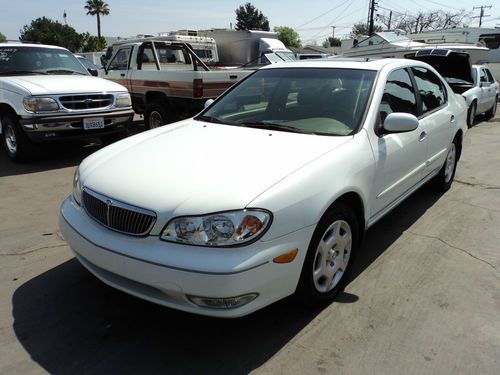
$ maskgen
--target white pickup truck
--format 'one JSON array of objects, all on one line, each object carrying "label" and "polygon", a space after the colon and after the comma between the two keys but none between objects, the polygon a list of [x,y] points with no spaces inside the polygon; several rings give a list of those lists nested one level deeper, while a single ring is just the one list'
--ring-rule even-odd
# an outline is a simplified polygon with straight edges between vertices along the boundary
[{"label": "white pickup truck", "polygon": [[0,43],[0,135],[8,156],[15,161],[21,161],[33,157],[36,147],[36,143],[77,138],[93,138],[98,137],[108,142],[125,133],[134,115],[131,105],[131,98],[125,87],[91,75],[70,51],[60,47],[35,44],[25,44],[17,43]]},{"label": "white pickup truck", "polygon": [[146,41],[125,43],[118,46],[101,76],[123,85],[131,92],[133,109],[136,113],[144,114],[146,128],[153,128],[194,115],[202,109],[207,99],[215,98],[235,83],[252,72],[251,70],[210,70],[186,43],[172,41]]}]

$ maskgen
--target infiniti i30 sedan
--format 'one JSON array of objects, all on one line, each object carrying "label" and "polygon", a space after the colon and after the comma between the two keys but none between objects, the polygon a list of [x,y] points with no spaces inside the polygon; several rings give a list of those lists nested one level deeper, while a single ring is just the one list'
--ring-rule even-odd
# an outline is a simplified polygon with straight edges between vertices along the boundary
[{"label": "infiniti i30 sedan", "polygon": [[411,60],[386,59],[370,62],[317,60],[277,64],[259,69],[226,92],[196,117],[130,137],[100,150],[84,160],[75,172],[73,193],[61,204],[60,228],[78,260],[93,274],[107,284],[143,299],[188,312],[221,317],[243,316],[292,294],[308,305],[328,304],[344,285],[364,232],[421,186],[428,183],[443,191],[451,186],[467,128],[465,103],[429,64]]}]

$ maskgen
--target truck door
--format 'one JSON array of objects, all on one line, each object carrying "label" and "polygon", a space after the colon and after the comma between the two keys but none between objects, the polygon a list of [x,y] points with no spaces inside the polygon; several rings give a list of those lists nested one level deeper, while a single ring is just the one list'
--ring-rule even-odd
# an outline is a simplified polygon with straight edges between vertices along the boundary
[{"label": "truck door", "polygon": [[118,50],[108,65],[107,70],[104,77],[117,83],[121,84],[126,87],[130,92],[132,88],[130,82],[130,78],[128,75],[129,68],[132,48],[132,46],[125,46],[118,49]]}]

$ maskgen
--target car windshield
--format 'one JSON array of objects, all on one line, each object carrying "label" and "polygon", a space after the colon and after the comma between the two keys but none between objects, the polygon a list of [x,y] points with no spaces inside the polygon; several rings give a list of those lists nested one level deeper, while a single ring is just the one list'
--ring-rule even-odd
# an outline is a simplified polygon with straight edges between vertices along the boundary
[{"label": "car windshield", "polygon": [[194,119],[236,126],[242,126],[311,134],[343,136],[352,134],[356,132],[363,117],[376,73],[376,71],[333,68],[278,68],[258,70]]},{"label": "car windshield", "polygon": [[75,74],[88,75],[87,71],[69,51],[63,49],[39,47],[17,46],[7,46],[5,47],[0,47],[0,75],[48,74]]}]

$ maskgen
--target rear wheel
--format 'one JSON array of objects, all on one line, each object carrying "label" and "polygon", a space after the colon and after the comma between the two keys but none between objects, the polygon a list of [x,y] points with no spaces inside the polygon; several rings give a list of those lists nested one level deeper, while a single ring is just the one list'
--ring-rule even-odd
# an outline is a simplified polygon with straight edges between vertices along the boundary
[{"label": "rear wheel", "polygon": [[456,166],[458,161],[459,149],[460,146],[456,138],[451,145],[446,157],[445,163],[436,177],[433,178],[432,184],[435,190],[443,192],[447,191],[450,188],[454,178],[456,170]]},{"label": "rear wheel", "polygon": [[475,121],[477,106],[476,102],[474,101],[473,101],[470,106],[468,112],[467,120],[467,124],[469,128],[473,126]]},{"label": "rear wheel", "polygon": [[153,102],[146,107],[144,119],[145,121],[145,125],[147,129],[153,129],[164,125],[168,122],[168,115],[166,110],[164,106],[157,102]]},{"label": "rear wheel", "polygon": [[9,157],[14,161],[25,161],[30,159],[34,150],[34,146],[21,129],[19,122],[16,116],[9,114],[4,114],[2,117],[2,140],[6,151]]},{"label": "rear wheel", "polygon": [[358,222],[354,211],[344,204],[339,202],[330,208],[317,225],[307,252],[296,293],[300,301],[308,305],[313,306],[331,302],[335,296],[345,285],[353,260],[359,237],[358,228]]},{"label": "rear wheel", "polygon": [[497,107],[498,96],[496,97],[495,98],[494,103],[490,110],[485,113],[487,119],[492,118],[494,117],[496,113]]}]

